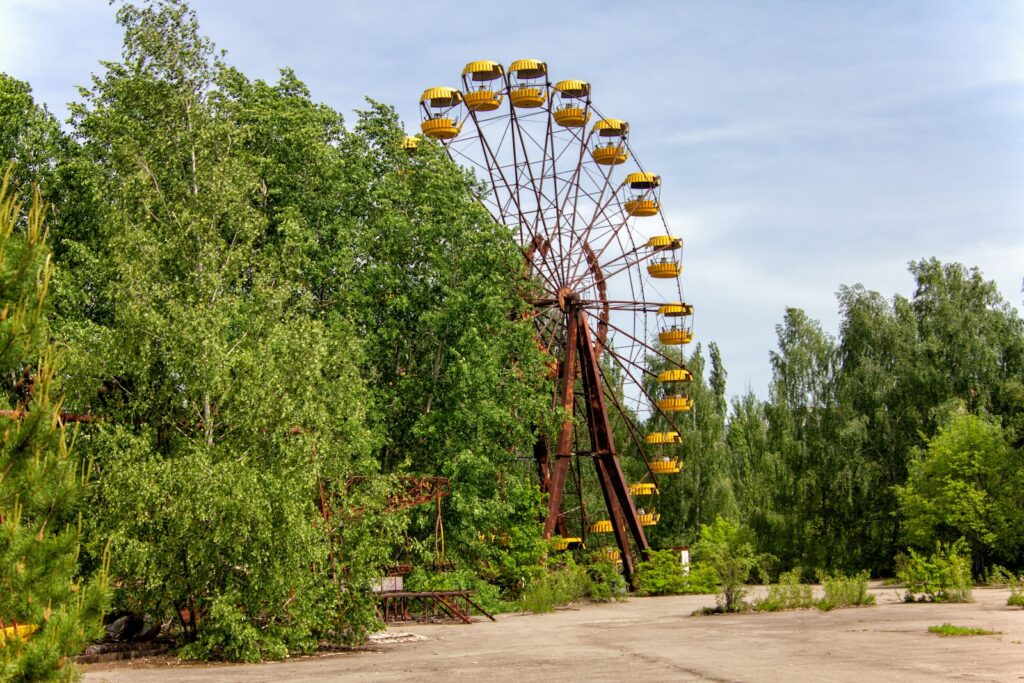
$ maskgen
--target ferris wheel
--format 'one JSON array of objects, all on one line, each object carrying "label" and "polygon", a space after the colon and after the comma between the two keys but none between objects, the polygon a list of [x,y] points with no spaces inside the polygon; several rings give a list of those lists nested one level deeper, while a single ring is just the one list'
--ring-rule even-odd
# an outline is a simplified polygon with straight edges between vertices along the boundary
[{"label": "ferris wheel", "polygon": [[[546,62],[522,58],[505,67],[494,61],[472,61],[462,70],[461,87],[430,87],[421,94],[422,134],[442,143],[453,161],[472,169],[489,185],[489,194],[480,198],[496,221],[513,229],[526,261],[537,344],[552,357],[552,408],[566,416],[555,436],[540,435],[534,452],[541,488],[549,496],[544,536],[558,535],[563,548],[613,535],[616,543],[604,552],[623,563],[624,575],[631,581],[637,557],[645,557],[650,548],[643,528],[659,522],[651,501],[658,493],[657,476],[680,473],[678,416],[693,409],[688,387],[693,377],[683,361],[682,346],[692,341],[692,306],[685,301],[680,283],[683,243],[668,230],[661,207],[661,176],[644,169],[629,146],[630,126],[625,120],[604,117],[592,103],[590,83],[579,79],[551,82]],[[613,424],[647,466],[642,479],[628,483],[621,464]],[[583,460],[592,460],[607,517],[599,520],[585,499]],[[658,413],[669,430],[644,433],[642,426]],[[403,146],[415,150],[417,138],[407,138]]]}]

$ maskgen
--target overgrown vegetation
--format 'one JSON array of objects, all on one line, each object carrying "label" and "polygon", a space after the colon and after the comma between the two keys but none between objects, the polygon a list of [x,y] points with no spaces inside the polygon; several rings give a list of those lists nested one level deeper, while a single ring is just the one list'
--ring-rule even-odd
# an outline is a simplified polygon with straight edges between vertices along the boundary
[{"label": "overgrown vegetation", "polygon": [[869,574],[866,571],[847,576],[840,573],[824,575],[821,579],[824,592],[824,597],[815,604],[818,608],[826,611],[837,608],[870,605],[876,604],[876,597],[868,592],[868,584]]},{"label": "overgrown vegetation", "polygon": [[681,564],[678,552],[671,550],[653,551],[649,560],[638,563],[634,582],[637,595],[648,595],[710,594],[717,592],[718,582],[716,573],[710,566],[692,562],[688,568]]},{"label": "overgrown vegetation", "polygon": [[997,635],[1001,632],[975,627],[970,627],[958,626],[948,623],[937,626],[930,626],[927,630],[931,633],[935,633],[943,637],[956,636],[974,636]]},{"label": "overgrown vegetation", "polygon": [[927,555],[911,550],[905,564],[898,572],[898,578],[907,587],[907,601],[921,600],[937,602],[972,602],[972,589],[973,583],[970,570],[971,562],[966,542],[959,540],[951,544],[936,542],[933,553]]},{"label": "overgrown vegetation", "polygon": [[778,583],[770,584],[766,597],[753,601],[752,608],[757,611],[774,611],[811,608],[816,605],[812,586],[801,582],[801,573],[798,568],[780,575]]},{"label": "overgrown vegetation", "polygon": [[551,612],[558,606],[582,600],[607,601],[622,596],[625,591],[625,583],[614,563],[597,555],[589,555],[585,564],[578,564],[570,553],[551,560],[537,573],[524,590],[520,603],[521,609],[536,613]]},{"label": "overgrown vegetation", "polygon": [[694,549],[695,560],[713,571],[719,585],[718,610],[725,612],[741,611],[746,608],[745,597],[747,592],[745,585],[753,572],[763,577],[766,573],[766,564],[770,557],[756,552],[750,532],[735,522],[719,517],[713,524],[701,526],[700,539]]},{"label": "overgrown vegetation", "polygon": [[[275,83],[251,79],[225,62],[183,0],[152,0],[118,7],[125,49],[81,90],[66,129],[32,99],[30,85],[0,73],[0,159],[14,159],[11,176],[30,203],[32,181],[51,205],[52,258],[38,200],[24,217],[7,191],[0,258],[0,356],[7,425],[0,455],[0,620],[40,627],[29,639],[6,639],[3,676],[64,676],[63,658],[95,633],[109,573],[114,607],[149,616],[180,636],[182,657],[254,660],[313,650],[320,642],[355,643],[379,625],[370,586],[388,562],[411,562],[410,588],[471,588],[490,612],[521,607],[540,612],[577,599],[617,599],[624,587],[617,566],[596,556],[549,555],[538,523],[544,507],[528,457],[552,418],[545,355],[536,348],[523,297],[522,255],[506,226],[496,225],[475,198],[487,189],[426,139],[412,156],[399,147],[405,131],[391,108],[371,101],[352,121],[314,99],[297,75],[285,68]],[[969,600],[972,580],[1009,566],[1010,604],[1024,605],[1019,575],[1024,566],[1024,327],[1018,314],[977,270],[927,259],[909,264],[915,291],[889,299],[860,285],[839,289],[840,328],[835,338],[799,309],[787,309],[778,332],[769,397],[726,396],[726,370],[714,342],[688,353],[695,409],[679,419],[686,470],[658,479],[660,524],[648,528],[653,547],[695,546],[688,574],[671,551],[656,552],[637,568],[637,589],[651,595],[720,591],[719,611],[747,610],[745,583],[781,571],[759,609],[830,608],[871,603],[866,577],[898,573],[913,598]],[[453,490],[439,504],[398,511],[390,505],[406,474],[447,476]],[[612,424],[631,482],[648,472],[622,419]],[[815,603],[797,568],[823,582],[824,598]],[[76,432],[58,422],[61,410],[90,417]],[[656,412],[644,428],[663,431],[666,419]],[[605,358],[612,393],[618,370]],[[580,478],[599,499],[591,471]],[[651,378],[651,396],[666,391]]]}]

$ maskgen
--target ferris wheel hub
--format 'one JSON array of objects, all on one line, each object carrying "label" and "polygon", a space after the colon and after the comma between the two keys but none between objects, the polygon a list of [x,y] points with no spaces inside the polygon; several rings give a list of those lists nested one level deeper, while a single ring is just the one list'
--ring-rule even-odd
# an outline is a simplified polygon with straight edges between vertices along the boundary
[{"label": "ferris wheel hub", "polygon": [[568,287],[561,287],[557,292],[557,300],[559,308],[564,312],[568,312],[571,307],[578,301],[578,295]]}]

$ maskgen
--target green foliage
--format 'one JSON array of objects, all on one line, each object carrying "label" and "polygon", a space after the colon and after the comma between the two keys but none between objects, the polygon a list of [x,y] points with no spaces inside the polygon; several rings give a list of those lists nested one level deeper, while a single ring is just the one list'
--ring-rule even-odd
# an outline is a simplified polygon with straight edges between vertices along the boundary
[{"label": "green foliage", "polygon": [[696,561],[707,566],[714,572],[720,586],[719,609],[726,612],[739,611],[745,608],[744,598],[746,594],[744,585],[755,570],[763,575],[768,556],[756,552],[749,531],[736,522],[719,517],[712,525],[701,525],[700,538],[694,549],[694,557]]},{"label": "green foliage", "polygon": [[1012,450],[1005,441],[1002,428],[996,423],[968,413],[958,412],[950,418],[911,464],[907,484],[896,488],[904,521],[903,536],[909,544],[924,548],[936,540],[949,542],[964,537],[979,572],[992,560],[1014,561],[1024,540],[1024,452]]},{"label": "green foliage", "polygon": [[911,549],[905,566],[898,574],[898,578],[906,587],[908,601],[922,595],[921,599],[938,602],[970,602],[972,598],[971,561],[966,542],[960,539],[950,544],[937,541],[933,554],[925,556]]},{"label": "green foliage", "polygon": [[0,373],[7,379],[3,387],[4,421],[0,456],[0,628],[33,629],[24,639],[13,632],[0,638],[0,681],[69,680],[76,674],[69,658],[100,632],[101,618],[108,603],[105,569],[102,565],[94,578],[79,573],[79,523],[77,515],[87,483],[88,469],[72,457],[70,437],[59,419],[61,400],[55,396],[58,361],[53,347],[47,344],[46,303],[51,267],[44,223],[45,208],[37,191],[26,215],[10,184],[11,172],[7,169],[0,184]]},{"label": "green foliage", "polygon": [[653,551],[648,559],[637,564],[634,580],[636,592],[640,595],[708,594],[717,592],[717,576],[711,567],[701,563],[691,563],[688,570],[680,562],[679,554],[672,550]]},{"label": "green foliage", "polygon": [[818,608],[826,611],[837,608],[854,606],[871,605],[876,604],[876,597],[868,592],[868,584],[869,574],[866,570],[852,575],[845,575],[840,573],[824,575],[821,579],[824,590],[824,596],[817,604]]},{"label": "green foliage", "polygon": [[765,598],[754,601],[753,608],[757,611],[776,611],[796,609],[805,609],[815,606],[812,585],[801,583],[801,573],[799,569],[795,569],[789,572],[782,573],[779,578],[779,583],[768,585],[768,593]]},{"label": "green foliage", "polygon": [[531,581],[523,593],[520,604],[523,610],[535,613],[552,612],[557,606],[577,601],[588,596],[590,587],[590,578],[586,567],[578,564],[573,560],[571,555],[565,555],[563,563],[552,563]]},{"label": "green foliage", "polygon": [[624,599],[627,589],[627,585],[618,564],[602,554],[595,553],[587,556],[585,565],[587,570],[589,579],[588,596],[591,600],[602,602]]},{"label": "green foliage", "polygon": [[943,637],[956,636],[972,636],[997,635],[1001,632],[974,627],[955,626],[949,623],[945,623],[939,626],[929,626],[928,632],[938,634]]},{"label": "green foliage", "polygon": [[625,591],[625,583],[615,564],[603,558],[595,556],[589,557],[585,564],[578,564],[569,553],[560,556],[558,561],[551,560],[545,569],[534,576],[523,592],[520,602],[521,609],[535,613],[551,612],[558,606],[586,599],[597,601],[606,601],[613,598],[617,599]]}]

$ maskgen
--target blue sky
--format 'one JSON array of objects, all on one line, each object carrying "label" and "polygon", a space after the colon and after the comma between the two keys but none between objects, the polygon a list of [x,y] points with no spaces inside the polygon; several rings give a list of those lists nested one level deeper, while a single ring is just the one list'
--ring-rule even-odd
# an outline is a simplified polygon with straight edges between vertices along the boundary
[{"label": "blue sky", "polygon": [[[835,333],[838,317],[834,294],[840,284],[861,283],[886,295],[911,292],[907,261],[931,256],[979,267],[1019,309],[1024,269],[1024,2],[997,2],[598,2],[434,3],[193,0],[202,28],[248,76],[274,80],[278,67],[291,66],[310,87],[314,97],[346,113],[361,106],[365,95],[396,106],[411,132],[418,122],[417,97],[426,85],[457,84],[462,65],[469,60],[533,57],[547,61],[554,79],[579,78],[591,81],[595,102],[603,113],[631,121],[631,146],[646,167],[664,178],[662,201],[674,232],[686,241],[685,291],[695,307],[696,339],[720,344],[734,395],[750,387],[765,396],[770,375],[768,356],[786,305],[801,307]],[[38,99],[63,118],[78,86],[99,70],[98,61],[120,55],[120,31],[105,0],[0,0],[0,69],[31,83]]]}]

